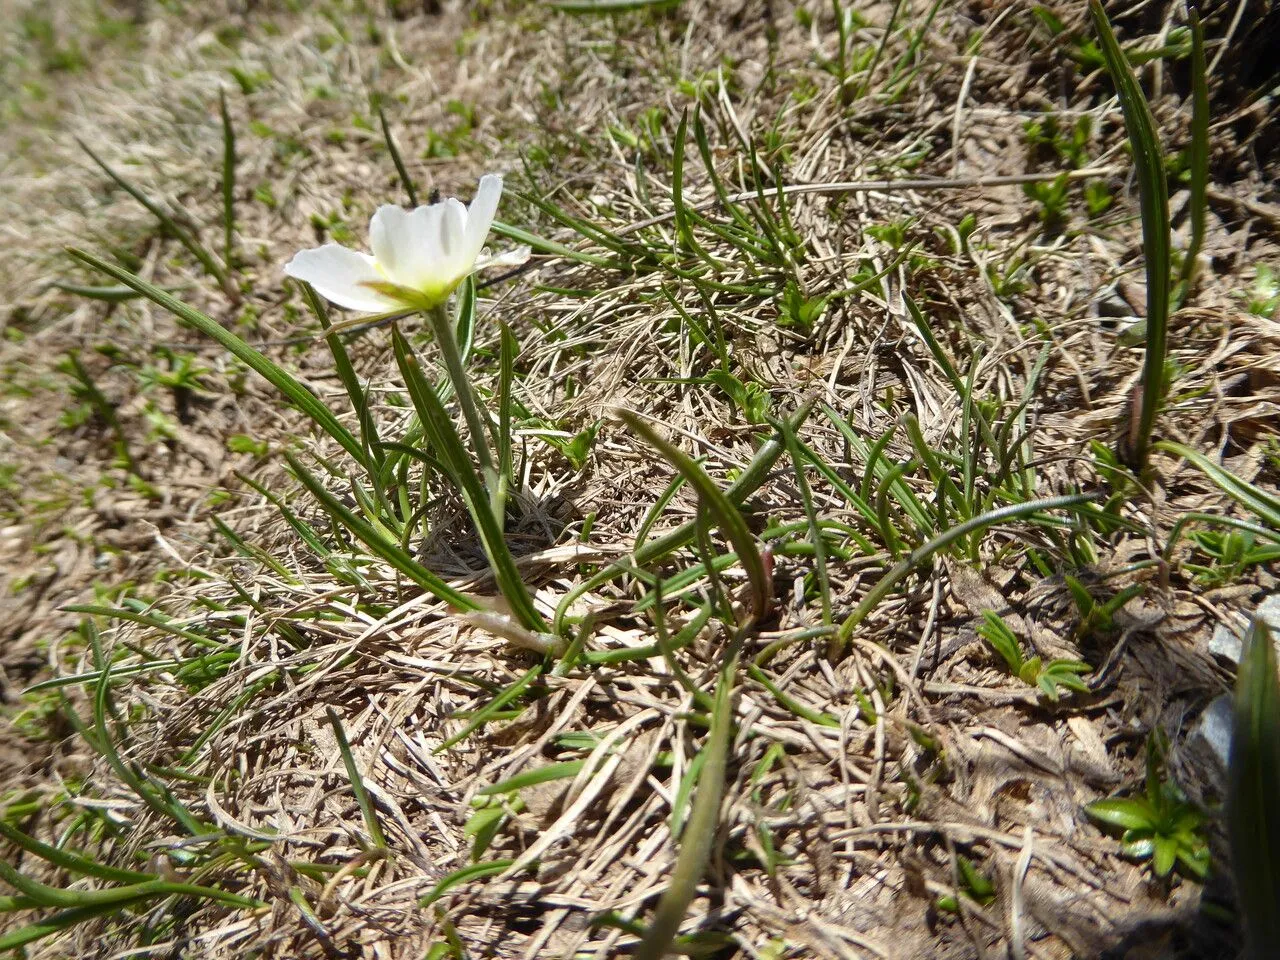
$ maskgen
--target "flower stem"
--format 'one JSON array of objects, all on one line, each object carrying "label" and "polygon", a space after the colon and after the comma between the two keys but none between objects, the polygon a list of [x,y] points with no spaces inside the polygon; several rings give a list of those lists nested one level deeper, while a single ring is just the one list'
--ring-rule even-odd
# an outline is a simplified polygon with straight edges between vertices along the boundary
[{"label": "flower stem", "polygon": [[453,386],[464,416],[472,442],[473,450],[478,459],[485,482],[492,484],[496,479],[496,473],[488,442],[488,436],[478,402],[466,375],[453,326],[450,324],[446,305],[442,302],[425,312],[444,362],[447,374]]}]

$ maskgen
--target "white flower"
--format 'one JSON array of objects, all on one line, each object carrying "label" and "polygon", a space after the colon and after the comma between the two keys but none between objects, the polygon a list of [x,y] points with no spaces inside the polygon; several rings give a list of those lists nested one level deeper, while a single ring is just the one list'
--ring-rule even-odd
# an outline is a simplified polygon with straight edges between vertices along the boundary
[{"label": "white flower", "polygon": [[310,284],[324,298],[341,307],[369,313],[381,313],[410,308],[424,311],[441,304],[466,277],[486,267],[522,265],[528,258],[531,250],[526,246],[493,256],[484,247],[502,192],[502,177],[494,175],[482,176],[470,208],[453,198],[408,212],[396,205],[380,206],[371,219],[369,233],[372,256],[333,243],[297,253],[284,269],[287,275]]}]

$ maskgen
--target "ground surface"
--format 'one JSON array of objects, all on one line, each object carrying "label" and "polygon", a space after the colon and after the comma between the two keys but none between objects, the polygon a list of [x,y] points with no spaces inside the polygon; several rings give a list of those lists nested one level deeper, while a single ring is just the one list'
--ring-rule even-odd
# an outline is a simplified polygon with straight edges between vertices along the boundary
[{"label": "ground surface", "polygon": [[[1141,371],[1142,247],[1122,121],[1078,3],[861,4],[842,41],[829,3],[695,2],[605,16],[513,3],[0,4],[0,329],[0,686],[6,822],[96,863],[229,890],[265,906],[157,896],[66,920],[30,956],[611,956],[632,950],[674,871],[680,830],[715,769],[712,698],[727,657],[741,650],[711,856],[682,924],[681,950],[740,957],[1214,957],[1237,950],[1217,807],[1224,773],[1192,731],[1234,672],[1208,645],[1218,625],[1236,630],[1277,584],[1268,564],[1220,563],[1172,529],[1188,513],[1261,521],[1191,461],[1160,451],[1143,486],[1125,480],[1112,459]],[[115,285],[65,256],[69,244],[124,264],[264,350],[354,427],[357,421],[314,318],[281,267],[295,251],[325,238],[363,247],[370,212],[405,195],[370,102],[379,96],[419,192],[469,197],[481,172],[508,174],[500,220],[596,256],[596,263],[539,253],[529,270],[481,289],[472,370],[483,393],[497,389],[500,322],[515,333],[516,492],[506,529],[522,575],[548,619],[562,601],[590,656],[563,670],[447,609],[339,533],[283,466],[294,451],[354,507],[343,451],[227,352],[142,298],[106,303],[52,285]],[[1271,49],[1278,8],[1241,1],[1206,8],[1213,112],[1208,227],[1198,280],[1171,323],[1172,389],[1157,430],[1274,497],[1279,477],[1280,326],[1267,269],[1280,266],[1280,171]],[[750,579],[733,559],[699,566],[730,549],[718,532],[642,563],[633,549],[709,509],[613,410],[637,410],[727,488],[788,416],[816,402],[744,510],[755,542],[770,545],[769,609],[752,621]],[[1156,774],[1188,794],[1215,862],[1206,886],[1184,869],[1163,880],[1082,810],[1091,800],[1140,791],[1152,730],[1168,739]],[[1188,146],[1189,86],[1181,4],[1110,5],[1124,43],[1157,54],[1141,72],[1173,163]],[[495,590],[459,499],[428,477],[414,556],[476,597]],[[221,87],[236,136],[235,224],[228,291],[85,155],[76,137],[220,254],[223,246]],[[987,526],[914,566],[839,643],[831,637],[899,560],[975,512],[1083,491],[1100,495],[1092,510],[1047,511]],[[1087,689],[1052,702],[1014,675],[977,632],[985,610],[1002,616],[1026,654],[1088,662]],[[402,435],[411,416],[385,326],[346,337],[384,438]],[[29,877],[78,891],[128,879],[63,869],[11,845],[4,857]],[[339,719],[387,846],[373,839],[326,710]],[[1083,618],[1068,573],[1100,602],[1140,585],[1109,623]],[[689,120],[682,190],[672,191],[681,115],[698,107],[706,155]],[[1190,200],[1174,170],[1174,234],[1186,245]],[[439,890],[439,881],[474,862],[499,865]],[[57,912],[22,909],[0,923],[8,931]],[[424,358],[434,354],[420,322],[401,324]],[[707,160],[738,204],[718,202]],[[772,188],[809,184],[781,204]]]}]

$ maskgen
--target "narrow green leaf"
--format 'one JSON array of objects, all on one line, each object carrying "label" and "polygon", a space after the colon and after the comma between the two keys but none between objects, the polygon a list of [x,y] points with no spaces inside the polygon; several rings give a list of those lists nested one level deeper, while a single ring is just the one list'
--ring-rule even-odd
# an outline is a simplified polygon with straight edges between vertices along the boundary
[{"label": "narrow green leaf", "polygon": [[261,902],[214,888],[153,878],[145,882],[97,890],[66,890],[46,885],[24,876],[6,862],[0,860],[0,878],[23,894],[44,906],[69,909],[123,904],[145,897],[178,895],[206,898],[246,909],[261,907]]},{"label": "narrow green leaf", "polygon": [[[558,606],[554,618],[554,630],[563,635],[564,620],[571,605],[581,596],[623,573],[647,566],[688,544],[695,536],[697,522],[691,520],[682,524],[674,530],[646,543],[637,545],[628,561],[613,564],[567,593]],[[785,443],[780,435],[775,434],[762,445],[746,468],[724,493],[731,503],[740,505],[761,486],[785,449]],[[793,431],[797,431],[807,418],[816,400],[813,396],[803,402],[788,422]]]},{"label": "narrow green leaf", "polygon": [[1085,807],[1086,813],[1103,823],[1128,830],[1141,830],[1152,829],[1155,816],[1148,803],[1143,798],[1111,798],[1092,802]]},{"label": "narrow green leaf", "polygon": [[350,782],[371,840],[375,849],[384,851],[387,846],[372,800],[364,785],[362,776],[356,763],[340,717],[332,707],[326,706],[326,715],[334,732],[342,759]]},{"label": "narrow green leaf", "polygon": [[1189,447],[1172,441],[1158,441],[1155,449],[1175,455],[1187,460],[1206,474],[1220,489],[1256,515],[1273,529],[1280,530],[1280,498],[1240,478],[1212,460]]},{"label": "narrow green leaf", "polygon": [[518,774],[501,782],[478,790],[475,796],[485,796],[500,795],[543,783],[574,777],[579,773],[585,763],[584,759],[551,763],[533,770]]},{"label": "narrow green leaf", "polygon": [[120,869],[87,858],[70,850],[51,846],[14,828],[4,820],[0,818],[0,835],[15,845],[40,858],[60,868],[115,883],[133,883],[149,881],[155,879],[154,875],[132,870]]},{"label": "narrow green leaf", "polygon": [[626,266],[624,262],[611,260],[607,258],[574,249],[563,244],[538,236],[520,228],[494,220],[491,229],[494,233],[505,238],[528,246],[534,251],[601,268],[624,270]]},{"label": "narrow green leaf", "polygon": [[256,491],[275,507],[285,521],[301,538],[318,558],[324,561],[333,553],[312,526],[301,519],[285,505],[282,499],[264,485],[248,475],[236,472],[236,478]]},{"label": "narrow green leaf", "polygon": [[808,480],[805,474],[805,458],[798,438],[785,421],[774,421],[773,425],[783,436],[794,470],[797,485],[809,527],[809,538],[814,550],[814,570],[822,615],[822,622],[829,626],[832,622],[831,586],[826,563],[826,544]]},{"label": "narrow green leaf", "polygon": [[765,615],[771,600],[771,586],[755,538],[748,528],[740,510],[695,461],[661,436],[648,422],[631,411],[618,410],[618,416],[675,467],[698,493],[701,502],[708,509],[725,536],[735,549],[751,586],[754,618],[759,619]]},{"label": "narrow green leaf", "polygon": [[747,664],[748,675],[770,692],[781,706],[805,720],[820,726],[837,729],[841,727],[841,721],[833,715],[813,710],[788,695],[776,684],[755,664]]},{"label": "narrow green leaf", "polygon": [[286,582],[296,584],[300,582],[298,574],[278,561],[263,549],[246,541],[217,516],[212,516],[211,520],[215,528],[240,556],[252,559],[273,571]]},{"label": "narrow green leaf", "polygon": [[1208,172],[1209,160],[1209,130],[1210,110],[1203,28],[1197,8],[1191,7],[1188,15],[1192,38],[1191,79],[1192,83],[1192,111],[1190,157],[1190,194],[1189,207],[1191,231],[1181,270],[1179,285],[1183,299],[1189,295],[1194,281],[1206,229]]},{"label": "narrow green leaf", "polygon": [[515,862],[512,858],[469,865],[453,872],[441,879],[431,891],[418,902],[421,907],[429,906],[439,900],[452,888],[466,882],[491,876],[501,874]]},{"label": "narrow green leaf", "polygon": [[714,708],[706,744],[700,754],[705,756],[698,778],[696,792],[688,821],[680,833],[680,848],[670,881],[657,906],[653,920],[635,954],[636,960],[660,960],[666,954],[682,923],[708,865],[718,832],[719,809],[723,795],[732,730],[732,706],[737,660],[736,651],[722,667],[717,683]]},{"label": "narrow green leaf", "polygon": [[1132,424],[1123,448],[1127,465],[1140,471],[1145,469],[1156,418],[1163,399],[1171,286],[1171,247],[1167,180],[1162,149],[1155,123],[1140,85],[1115,36],[1100,0],[1090,0],[1090,12],[1106,63],[1119,97],[1129,138],[1140,191],[1144,257],[1146,265],[1147,313],[1147,333],[1142,380],[1142,398],[1136,424]]},{"label": "narrow green leaf", "polygon": [[[103,653],[97,630],[87,621],[95,665],[100,669],[100,678],[96,686],[92,708],[96,746],[100,748],[108,764],[116,774],[149,808],[163,819],[176,821],[193,837],[209,832],[162,785],[153,784],[145,773],[140,773],[124,761],[107,726],[108,704],[111,674],[111,665]],[[76,906],[82,903],[47,901],[48,906]],[[21,892],[36,899],[36,894],[16,883],[11,883]]]},{"label": "narrow green leaf", "polygon": [[678,6],[680,0],[553,0],[549,5],[560,12],[575,14],[615,14],[649,9],[656,10],[670,9]]},{"label": "narrow green leaf", "polygon": [[543,672],[543,666],[539,664],[531,668],[518,679],[503,690],[490,702],[474,714],[464,728],[434,749],[432,753],[440,753],[461,741],[488,722],[498,712],[522,694]]},{"label": "narrow green leaf", "polygon": [[405,576],[428,592],[459,610],[468,611],[479,609],[479,605],[472,599],[450,587],[445,581],[425,567],[397,544],[388,540],[367,521],[353,513],[335,497],[287,450],[284,455],[296,477],[303,483],[329,515],[349,530],[375,555],[389,563]]},{"label": "narrow green leaf", "polygon": [[229,282],[226,274],[213,255],[195,238],[177,224],[169,214],[130,182],[126,180],[96,154],[84,141],[77,138],[77,143],[104,173],[157,218],[164,229],[195,257],[209,275],[214,278],[228,295],[232,295],[234,289]]},{"label": "narrow green leaf", "polygon": [[969,534],[1012,519],[1023,518],[1042,512],[1080,507],[1096,498],[1090,494],[1074,494],[1013,504],[984,513],[945,531],[901,560],[880,579],[841,626],[833,641],[832,654],[838,654],[843,649],[856,626],[881,602],[898,583],[940,551]]},{"label": "narrow green leaf", "polygon": [[415,208],[419,206],[416,190],[413,182],[406,168],[384,112],[379,97],[376,108],[385,144],[390,154],[403,187],[406,193],[410,206]]},{"label": "narrow green leaf", "polygon": [[291,402],[318,426],[336,440],[367,470],[368,464],[361,444],[317,397],[293,376],[231,332],[206,315],[177,300],[166,292],[121,267],[109,263],[92,254],[70,247],[68,254],[134,289],[171,313],[182,322],[215,340],[274,386]]},{"label": "narrow green leaf", "polygon": [[[913,321],[935,360],[942,369],[957,396],[964,396],[965,382],[961,377],[957,368],[936,337],[929,322],[912,297],[904,295],[903,300]],[[1000,445],[994,435],[988,420],[980,408],[975,405],[973,411],[981,439],[994,456],[1000,449]]]},{"label": "narrow green leaf", "polygon": [[14,951],[36,941],[71,928],[96,917],[108,915],[145,900],[147,897],[139,897],[134,900],[87,907],[79,907],[64,911],[0,935],[0,953],[7,951]]},{"label": "narrow green leaf", "polygon": [[157,614],[139,613],[129,609],[93,604],[73,604],[60,608],[67,612],[80,613],[131,622],[157,629],[205,648],[224,649],[225,645],[200,634],[174,625]]},{"label": "narrow green leaf", "polygon": [[859,98],[866,95],[874,80],[875,71],[882,58],[888,43],[895,30],[905,0],[895,0],[894,6],[884,27],[869,65],[866,70],[864,80],[858,91]]},{"label": "narrow green leaf", "polygon": [[1235,695],[1235,716],[1229,765],[1227,820],[1236,885],[1252,960],[1265,960],[1280,955],[1280,681],[1277,677],[1277,660],[1269,627],[1261,618],[1256,618],[1246,636],[1238,671]]},{"label": "narrow green leaf", "polygon": [[1005,661],[1011,674],[1020,676],[1024,664],[1020,645],[1016,636],[1004,621],[994,611],[984,610],[982,614],[985,623],[977,627],[977,632],[989,642]]},{"label": "narrow green leaf", "polygon": [[455,337],[461,361],[464,367],[470,362],[473,353],[476,327],[476,284],[474,274],[464,279],[457,289],[456,303]]},{"label": "narrow green leaf", "polygon": [[408,343],[398,329],[392,328],[393,349],[410,397],[433,446],[448,468],[452,480],[463,497],[478,531],[496,581],[517,620],[525,627],[536,632],[546,632],[546,624],[536,609],[527,587],[516,566],[490,499],[453,424],[435,392],[424,376]]},{"label": "narrow green leaf", "polygon": [[223,206],[224,244],[223,258],[227,271],[231,269],[233,250],[233,238],[235,223],[234,198],[236,179],[236,142],[234,130],[227,106],[225,88],[219,87],[219,106],[223,132],[223,164],[221,181]]},{"label": "narrow green leaf", "polygon": [[498,394],[498,424],[496,440],[498,457],[498,472],[500,480],[508,489],[514,487],[516,480],[514,469],[514,443],[512,433],[512,412],[514,403],[513,388],[515,377],[515,361],[518,350],[517,340],[505,322],[500,324],[500,364]]},{"label": "narrow green leaf", "polygon": [[88,286],[58,281],[54,281],[51,285],[55,288],[67,293],[91,299],[112,303],[122,302],[142,296],[139,292],[127,286]]},{"label": "narrow green leaf", "polygon": [[333,328],[326,305],[309,283],[300,282],[304,298],[326,334],[325,339],[334,360],[335,369],[359,418],[364,449],[374,465],[381,466],[385,459],[376,425],[365,392],[362,388],[342,339]]}]

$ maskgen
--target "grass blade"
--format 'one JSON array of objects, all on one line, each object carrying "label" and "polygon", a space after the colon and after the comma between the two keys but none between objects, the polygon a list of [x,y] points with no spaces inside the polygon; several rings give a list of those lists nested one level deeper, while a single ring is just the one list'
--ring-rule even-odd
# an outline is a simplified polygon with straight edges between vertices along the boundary
[{"label": "grass blade", "polygon": [[245,909],[252,909],[262,906],[261,902],[214,888],[153,878],[145,882],[97,890],[67,890],[46,885],[25,877],[7,863],[0,861],[0,878],[23,894],[43,906],[72,909],[79,907],[119,906],[143,898],[174,895],[207,898]]},{"label": "grass blade", "polygon": [[225,649],[225,645],[195,632],[179,627],[157,615],[138,612],[125,608],[94,604],[73,604],[60,608],[65,611],[128,621],[163,631],[201,647],[217,650]]},{"label": "grass blade", "polygon": [[235,477],[257,492],[275,507],[285,521],[302,539],[313,552],[323,561],[329,557],[332,552],[323,542],[320,536],[311,525],[304,521],[285,505],[281,498],[253,478],[237,471]]},{"label": "grass blade", "polygon": [[[696,521],[690,519],[673,530],[637,547],[628,561],[612,565],[568,592],[557,607],[553,623],[555,631],[559,634],[563,632],[564,619],[569,608],[577,599],[601,584],[636,567],[644,567],[688,544],[696,535]],[[776,434],[763,444],[746,468],[724,493],[730,503],[740,505],[763,484],[785,449],[785,441]],[[793,431],[797,431],[807,418],[817,398],[812,397],[803,402],[788,422]]]},{"label": "grass blade", "polygon": [[[140,775],[124,761],[116,747],[106,723],[111,672],[111,667],[103,655],[95,630],[90,635],[97,665],[102,673],[96,685],[93,706],[95,741],[112,770],[149,808],[166,820],[176,820],[192,837],[207,832],[191,815],[181,803],[173,799],[163,787],[144,781],[145,774]],[[75,906],[79,903],[48,903],[52,906]],[[12,884],[23,893],[33,896],[30,892],[17,884]]]},{"label": "grass blade", "polygon": [[517,680],[502,691],[491,701],[475,713],[463,729],[449,738],[432,751],[437,754],[460,742],[489,721],[491,717],[515,699],[543,673],[543,666],[539,664],[531,668]]},{"label": "grass blade", "polygon": [[500,326],[500,369],[498,399],[498,431],[496,439],[498,456],[498,480],[510,490],[515,484],[513,453],[512,419],[514,368],[518,345],[508,325],[504,322]]},{"label": "grass blade", "polygon": [[1116,38],[1099,0],[1090,0],[1090,12],[1106,63],[1120,99],[1140,190],[1142,228],[1147,290],[1147,327],[1140,409],[1121,446],[1122,459],[1132,470],[1145,470],[1156,417],[1164,395],[1165,363],[1171,287],[1171,250],[1167,179],[1162,150],[1152,115],[1140,85]]},{"label": "grass blade", "polygon": [[732,729],[732,698],[738,659],[735,652],[722,667],[717,683],[714,706],[702,766],[690,815],[682,831],[680,849],[670,882],[660,898],[653,920],[635,954],[636,960],[661,960],[674,939],[696,893],[697,885],[705,873],[717,835],[720,806],[723,794]]},{"label": "grass blade", "polygon": [[516,862],[510,859],[506,859],[468,865],[443,877],[430,892],[418,902],[421,907],[430,906],[446,894],[448,890],[462,883],[500,874]]},{"label": "grass blade", "polygon": [[345,768],[375,850],[387,850],[387,844],[369,794],[364,785],[362,777],[353,755],[341,720],[332,707],[326,707],[326,715],[333,729]]},{"label": "grass blade", "polygon": [[[479,534],[497,584],[516,618],[524,627],[536,632],[546,632],[546,627],[515,564],[489,492],[485,490],[453,423],[434,390],[427,381],[410,346],[397,327],[392,327],[393,350],[408,391],[428,438],[448,469],[449,477],[466,503]],[[483,444],[483,434],[478,441]]]},{"label": "grass blade", "polygon": [[410,206],[415,208],[419,206],[418,198],[414,184],[406,168],[379,99],[376,105],[376,109],[387,149],[390,154],[398,175],[406,193]]},{"label": "grass blade", "polygon": [[561,12],[575,14],[613,14],[643,10],[666,10],[678,6],[680,0],[554,0],[548,5]]},{"label": "grass blade", "polygon": [[1255,960],[1280,956],[1280,684],[1277,680],[1277,661],[1268,625],[1256,618],[1246,638],[1236,684],[1235,717],[1229,766],[1228,827],[1237,895],[1243,913],[1250,955]]},{"label": "grass blade", "polygon": [[51,286],[66,293],[103,302],[114,303],[124,302],[142,296],[139,292],[126,286],[93,286],[81,285],[59,281],[53,281]]},{"label": "grass blade", "polygon": [[695,461],[659,435],[650,424],[631,411],[618,410],[618,416],[675,467],[698,493],[701,502],[710,512],[723,533],[738,555],[751,587],[753,618],[758,619],[766,615],[771,599],[771,585],[755,539],[748,528],[740,510]]},{"label": "grass blade", "polygon": [[826,546],[809,483],[805,473],[805,461],[798,438],[785,421],[779,421],[773,425],[781,433],[794,469],[796,483],[809,527],[810,541],[814,549],[813,563],[822,612],[822,622],[828,625],[832,623],[831,586],[826,563]]},{"label": "grass blade", "polygon": [[476,791],[476,797],[482,797],[503,794],[524,789],[536,785],[557,780],[575,777],[585,764],[585,760],[575,760],[551,763],[533,770],[518,774],[508,779]]},{"label": "grass blade", "polygon": [[546,239],[522,229],[495,220],[491,226],[492,232],[505,238],[528,246],[534,251],[606,269],[627,270],[627,265],[622,261],[616,261],[574,249],[558,242]]},{"label": "grass blade", "polygon": [[389,541],[370,523],[352,512],[330,492],[287,450],[284,455],[295,475],[316,498],[331,517],[354,534],[371,552],[391,565],[407,578],[438,598],[458,610],[471,611],[479,609],[479,605],[472,599],[450,587],[445,581],[421,564],[397,544]]},{"label": "grass blade", "polygon": [[865,96],[869,90],[874,80],[874,73],[882,58],[888,42],[895,30],[899,16],[905,0],[895,0],[894,6],[884,27],[870,63],[867,68],[865,78],[858,91],[858,98]]},{"label": "grass blade", "polygon": [[113,913],[130,905],[132,901],[123,903],[74,908],[63,911],[49,917],[10,931],[0,937],[0,953],[7,951],[16,951],[23,946],[73,927],[92,918]]},{"label": "grass blade", "polygon": [[1280,498],[1240,478],[1202,454],[1184,445],[1171,441],[1160,441],[1155,445],[1155,449],[1178,456],[1188,461],[1206,474],[1220,489],[1256,515],[1272,528],[1280,530]]},{"label": "grass blade", "polygon": [[234,202],[236,159],[236,140],[226,101],[225,88],[219,87],[219,106],[223,132],[224,152],[223,150],[222,189],[224,233],[224,247],[223,258],[227,271],[231,269],[233,250],[233,236],[235,223]]},{"label": "grass blade", "polygon": [[343,342],[331,323],[325,303],[315,292],[310,284],[301,282],[304,297],[326,334],[325,339],[333,357],[336,371],[359,418],[364,450],[368,450],[371,463],[379,467],[385,462],[385,456],[365,392],[361,386]]},{"label": "grass blade", "polygon": [[239,300],[238,293],[230,282],[224,269],[204,246],[176,223],[170,215],[132,184],[120,175],[104,161],[84,142],[84,141],[77,139],[77,143],[104,173],[153,215],[165,230],[195,257],[209,275],[216,280],[225,293],[234,300]]},{"label": "grass blade", "polygon": [[938,552],[969,534],[1012,519],[1027,517],[1037,513],[1054,510],[1069,509],[1092,502],[1095,498],[1090,494],[1074,494],[1014,504],[990,511],[950,528],[904,557],[880,579],[843,623],[832,642],[832,653],[837,655],[842,651],[856,627],[900,581]]},{"label": "grass blade", "polygon": [[1191,77],[1192,85],[1192,112],[1190,158],[1190,215],[1191,235],[1185,254],[1179,279],[1179,301],[1183,302],[1189,294],[1194,281],[1206,229],[1210,110],[1203,28],[1197,11],[1193,6],[1188,13],[1192,39]]},{"label": "grass blade", "polygon": [[137,291],[168,311],[184,323],[215,340],[274,386],[291,402],[318,426],[338,442],[367,470],[369,465],[360,441],[346,429],[317,397],[293,376],[234,334],[209,317],[173,297],[166,292],[125,269],[110,263],[94,255],[75,248],[68,248],[68,253],[78,260],[108,275]]},{"label": "grass blade", "polygon": [[54,847],[24,833],[11,826],[4,820],[0,818],[0,836],[31,854],[65,870],[116,883],[138,883],[154,879],[153,875],[137,871],[118,869],[82,856],[66,849]]}]

